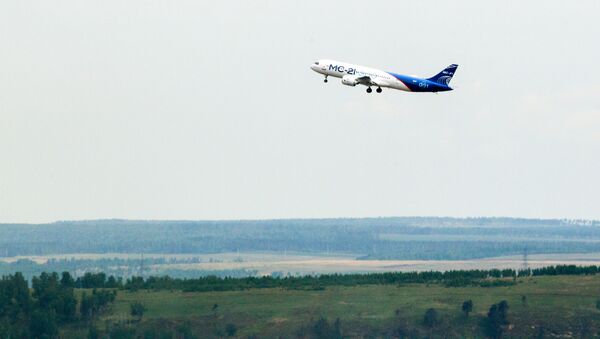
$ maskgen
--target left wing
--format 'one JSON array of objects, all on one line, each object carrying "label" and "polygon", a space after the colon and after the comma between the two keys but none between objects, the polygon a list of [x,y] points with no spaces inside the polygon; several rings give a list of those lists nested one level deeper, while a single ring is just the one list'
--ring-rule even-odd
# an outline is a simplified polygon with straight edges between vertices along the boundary
[{"label": "left wing", "polygon": [[357,77],[356,80],[357,84],[359,84],[367,86],[376,86],[377,84],[368,76]]},{"label": "left wing", "polygon": [[346,75],[342,77],[342,83],[349,86],[363,85],[368,87],[375,86],[380,87],[382,84],[369,76],[360,76]]},{"label": "left wing", "polygon": [[372,86],[376,86],[378,87],[384,85],[381,82],[373,79],[369,76],[362,76],[355,79],[356,83],[359,84],[364,85],[368,87]]}]

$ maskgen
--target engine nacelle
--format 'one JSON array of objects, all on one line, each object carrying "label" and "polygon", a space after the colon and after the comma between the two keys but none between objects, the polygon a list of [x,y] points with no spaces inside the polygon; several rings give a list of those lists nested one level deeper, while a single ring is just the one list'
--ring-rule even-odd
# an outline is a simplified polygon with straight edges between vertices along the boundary
[{"label": "engine nacelle", "polygon": [[358,84],[357,77],[355,76],[350,75],[346,75],[342,77],[342,84],[349,86],[355,86]]}]

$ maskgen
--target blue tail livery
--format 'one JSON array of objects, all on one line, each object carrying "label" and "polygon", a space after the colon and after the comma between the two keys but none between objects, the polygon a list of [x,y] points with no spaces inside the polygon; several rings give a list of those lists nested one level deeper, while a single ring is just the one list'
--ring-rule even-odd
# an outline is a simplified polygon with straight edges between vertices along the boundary
[{"label": "blue tail livery", "polygon": [[450,82],[458,66],[457,64],[452,64],[447,67],[442,71],[433,77],[426,79],[440,84],[449,85]]},{"label": "blue tail livery", "polygon": [[372,93],[372,87],[376,87],[376,92],[381,93],[383,88],[389,88],[412,92],[436,92],[451,91],[452,89],[449,84],[456,71],[458,65],[452,64],[436,75],[430,78],[422,78],[383,71],[378,69],[331,60],[318,60],[311,65],[311,69],[316,72],[325,76],[324,82],[328,82],[328,76],[341,78],[342,84],[349,86],[363,85],[367,87],[367,93]]}]

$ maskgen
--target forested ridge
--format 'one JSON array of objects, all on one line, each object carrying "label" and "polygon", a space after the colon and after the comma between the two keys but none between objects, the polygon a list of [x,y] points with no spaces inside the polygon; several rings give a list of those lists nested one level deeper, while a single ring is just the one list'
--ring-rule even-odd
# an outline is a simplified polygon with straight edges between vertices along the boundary
[{"label": "forested ridge", "polygon": [[600,252],[600,222],[590,221],[498,218],[450,218],[400,217],[398,218],[263,220],[241,221],[151,221],[119,220],[69,221],[46,224],[0,224],[0,256],[37,255],[76,253],[214,253],[238,251],[293,251],[309,253],[351,253],[366,259],[467,259],[519,254],[526,248],[531,254],[548,253]]}]

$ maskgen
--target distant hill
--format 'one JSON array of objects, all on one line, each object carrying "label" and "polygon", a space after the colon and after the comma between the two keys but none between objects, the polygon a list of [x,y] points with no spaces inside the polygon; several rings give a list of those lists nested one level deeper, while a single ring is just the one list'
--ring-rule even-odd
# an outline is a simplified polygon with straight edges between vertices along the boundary
[{"label": "distant hill", "polygon": [[242,220],[238,221],[163,221],[117,220],[64,221],[46,224],[0,224],[0,256],[36,255],[75,253],[210,253],[237,251],[261,251],[334,252],[354,253],[364,258],[393,259],[467,259],[519,254],[526,248],[529,253],[553,253],[600,252],[600,221],[498,218],[392,217],[388,218],[339,219]]}]

